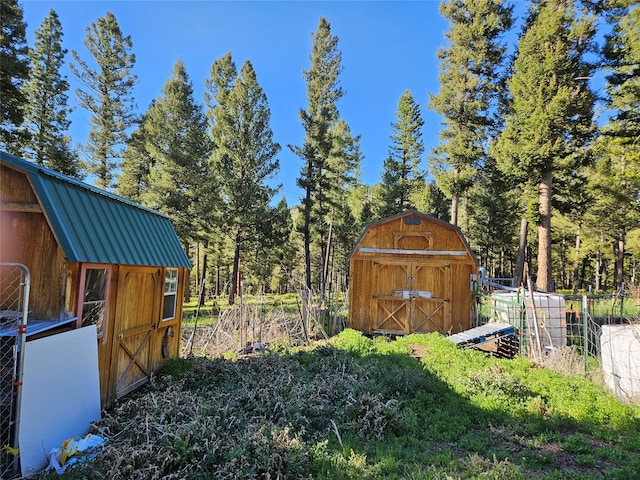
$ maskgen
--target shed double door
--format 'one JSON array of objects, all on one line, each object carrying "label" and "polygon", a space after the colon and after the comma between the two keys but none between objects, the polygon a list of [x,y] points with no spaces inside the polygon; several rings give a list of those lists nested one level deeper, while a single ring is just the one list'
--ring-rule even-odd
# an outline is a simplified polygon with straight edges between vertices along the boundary
[{"label": "shed double door", "polygon": [[116,317],[114,332],[112,363],[110,373],[110,391],[114,393],[116,399],[128,393],[147,381],[152,373],[153,359],[153,340],[159,313],[158,301],[160,293],[160,272],[158,268],[140,267],[121,268],[118,280],[118,293]]},{"label": "shed double door", "polygon": [[451,313],[450,304],[452,285],[450,264],[417,262],[374,261],[374,289],[372,297],[372,333],[383,333],[392,334],[397,333],[408,334],[418,332],[434,332],[447,333],[451,326]]}]

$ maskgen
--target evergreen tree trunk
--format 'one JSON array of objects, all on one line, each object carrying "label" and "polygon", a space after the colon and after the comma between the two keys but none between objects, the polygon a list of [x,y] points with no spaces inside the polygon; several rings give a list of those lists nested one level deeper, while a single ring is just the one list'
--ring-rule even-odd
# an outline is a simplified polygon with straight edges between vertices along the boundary
[{"label": "evergreen tree trunk", "polygon": [[238,236],[236,236],[235,248],[233,264],[232,275],[230,287],[229,300],[229,305],[233,305],[235,302],[235,298],[238,292],[240,281],[239,263],[240,259],[240,240]]},{"label": "evergreen tree trunk", "polygon": [[455,193],[452,197],[451,202],[451,216],[450,223],[457,226],[458,220],[458,216],[459,198]]},{"label": "evergreen tree trunk", "polygon": [[523,277],[525,258],[527,242],[527,238],[528,224],[527,219],[523,216],[520,223],[519,242],[519,246],[517,254],[514,274],[514,278],[513,283],[515,287],[519,287],[523,282]]},{"label": "evergreen tree trunk", "polygon": [[538,290],[548,292],[553,290],[551,270],[551,206],[552,192],[553,172],[549,171],[544,174],[542,181],[539,186],[539,212],[540,218],[538,228],[538,267],[536,281],[536,286]]},{"label": "evergreen tree trunk", "polygon": [[[190,300],[190,282],[188,278],[184,281],[185,285],[183,297],[184,301],[187,302]],[[189,248],[189,244],[187,243],[184,248],[185,248],[185,252],[189,257],[190,253]],[[197,281],[197,269],[196,271],[196,283]]]},{"label": "evergreen tree trunk", "polygon": [[216,271],[215,290],[215,296],[217,297],[221,294],[220,283],[220,266],[218,262],[216,265]]},{"label": "evergreen tree trunk", "polygon": [[578,292],[580,284],[579,271],[579,255],[581,243],[580,228],[579,226],[578,230],[578,234],[576,235],[575,248],[574,260],[573,267],[573,281],[572,279],[573,286],[572,286],[574,295]]},{"label": "evergreen tree trunk", "polygon": [[311,191],[309,187],[307,187],[304,205],[304,224],[303,228],[304,242],[305,268],[305,281],[307,289],[311,289],[312,282],[311,281],[311,255],[310,251],[311,237]]},{"label": "evergreen tree trunk", "polygon": [[[195,277],[194,281],[195,291],[198,292],[200,291],[200,279],[199,275],[200,269],[200,242],[196,242],[195,247]],[[188,249],[189,247],[190,246],[185,247]]]},{"label": "evergreen tree trunk", "polygon": [[198,293],[199,296],[198,301],[198,306],[203,306],[205,302],[205,298],[206,296],[204,287],[206,283],[207,261],[207,255],[206,250],[203,255],[202,266],[202,270],[200,278],[200,283]]},{"label": "evergreen tree trunk", "polygon": [[[314,225],[317,229],[317,242],[320,254],[318,265],[318,270],[319,292],[323,301],[325,297],[326,287],[326,280],[324,267],[325,263],[325,258],[327,247],[326,233],[328,234],[327,226],[325,220],[326,218],[324,214],[318,214]],[[326,212],[323,203],[321,196],[320,201],[316,201],[317,209],[318,212]]]},{"label": "evergreen tree trunk", "polygon": [[[450,223],[457,226],[458,222],[459,200],[460,200],[455,188],[454,188],[452,193],[451,204],[451,208],[450,215],[451,213]],[[454,185],[456,184],[459,176],[459,171],[457,167],[454,167],[452,173],[454,181]]]},{"label": "evergreen tree trunk", "polygon": [[489,263],[490,263],[489,259],[493,257],[490,256],[490,251],[489,246],[490,242],[488,238],[485,245],[485,246],[483,258],[482,262],[487,270],[489,267]]},{"label": "evergreen tree trunk", "polygon": [[323,301],[326,297],[326,292],[327,286],[329,279],[329,256],[331,247],[332,237],[333,223],[332,219],[329,224],[328,231],[327,241],[321,245],[322,259],[322,269],[321,292]]}]

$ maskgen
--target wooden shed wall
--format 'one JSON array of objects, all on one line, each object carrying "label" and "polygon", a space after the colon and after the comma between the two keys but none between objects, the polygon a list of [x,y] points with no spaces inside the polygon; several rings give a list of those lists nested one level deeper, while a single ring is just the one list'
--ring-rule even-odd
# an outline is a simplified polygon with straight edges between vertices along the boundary
[{"label": "wooden shed wall", "polygon": [[24,264],[30,270],[31,278],[30,310],[32,318],[41,319],[59,318],[65,293],[66,280],[64,255],[51,230],[26,175],[1,165],[0,170],[0,251],[0,262],[15,262]]},{"label": "wooden shed wall", "polygon": [[[349,326],[369,334],[379,331],[404,333],[434,331],[445,333],[458,332],[469,328],[473,301],[470,283],[471,275],[477,273],[476,262],[458,230],[454,227],[432,219],[425,215],[410,214],[403,216],[393,217],[388,221],[383,220],[370,226],[361,238],[350,259]],[[408,253],[407,250],[430,250],[431,254]],[[414,292],[411,299],[402,299],[403,291]],[[433,298],[420,297],[415,291],[428,292]],[[420,224],[404,220],[408,216],[420,219]],[[433,254],[438,251],[450,252],[457,251],[459,255]],[[362,247],[379,251],[361,252]]]},{"label": "wooden shed wall", "polygon": [[98,348],[102,398],[103,404],[109,404],[147,381],[152,372],[157,372],[164,364],[167,357],[178,357],[182,314],[183,285],[187,270],[179,268],[179,277],[175,317],[169,320],[162,320],[162,311],[164,295],[165,268],[140,266],[117,266],[112,273],[111,288],[115,294],[110,296],[107,330]]}]

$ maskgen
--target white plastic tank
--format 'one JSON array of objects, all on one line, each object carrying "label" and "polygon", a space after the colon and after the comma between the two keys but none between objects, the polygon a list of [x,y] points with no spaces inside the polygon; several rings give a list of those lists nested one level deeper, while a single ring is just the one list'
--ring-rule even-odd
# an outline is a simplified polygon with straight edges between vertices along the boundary
[{"label": "white plastic tank", "polygon": [[[521,329],[530,348],[540,348],[544,353],[558,347],[566,346],[567,342],[566,321],[566,312],[565,299],[561,295],[537,292],[532,293],[523,289],[519,291],[496,291],[491,294],[490,299],[493,317],[497,320],[509,323]],[[520,318],[520,312],[523,307],[525,314],[523,319]]]},{"label": "white plastic tank", "polygon": [[625,401],[640,403],[640,325],[602,325],[601,346],[602,365],[605,381],[616,397]]}]

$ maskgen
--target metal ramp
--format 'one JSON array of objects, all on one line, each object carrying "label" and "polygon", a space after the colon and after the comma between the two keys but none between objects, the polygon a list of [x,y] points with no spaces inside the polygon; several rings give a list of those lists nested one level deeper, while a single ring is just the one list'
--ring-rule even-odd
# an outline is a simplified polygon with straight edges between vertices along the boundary
[{"label": "metal ramp", "polygon": [[504,323],[490,323],[483,325],[446,337],[461,348],[472,348],[487,342],[494,341],[515,334],[516,330],[514,326]]}]

